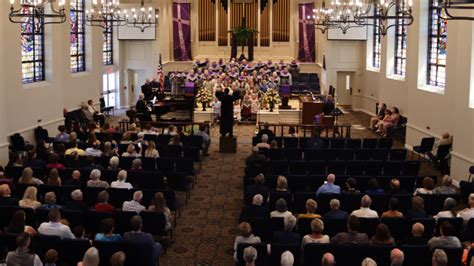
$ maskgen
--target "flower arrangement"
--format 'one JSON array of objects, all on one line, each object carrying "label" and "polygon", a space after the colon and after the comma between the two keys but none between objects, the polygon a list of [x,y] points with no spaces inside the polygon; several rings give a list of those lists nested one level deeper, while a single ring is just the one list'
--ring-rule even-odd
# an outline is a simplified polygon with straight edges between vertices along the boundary
[{"label": "flower arrangement", "polygon": [[281,102],[281,98],[277,89],[269,88],[264,94],[263,100],[269,105],[270,109],[270,111],[273,111],[274,106],[279,103]]},{"label": "flower arrangement", "polygon": [[212,91],[210,88],[202,87],[201,87],[198,92],[196,96],[196,101],[201,103],[204,112],[206,109],[207,104],[212,102],[213,98],[212,95]]}]

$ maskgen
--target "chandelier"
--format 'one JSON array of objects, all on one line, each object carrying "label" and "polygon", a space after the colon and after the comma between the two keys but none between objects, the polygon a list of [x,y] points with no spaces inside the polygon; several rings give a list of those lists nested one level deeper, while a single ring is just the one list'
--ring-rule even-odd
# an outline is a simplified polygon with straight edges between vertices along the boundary
[{"label": "chandelier", "polygon": [[457,10],[474,10],[474,0],[442,0],[440,4],[439,5],[440,9],[439,14],[440,18],[441,18],[445,20],[469,20],[473,21],[474,17],[466,16],[458,16],[451,13],[450,12],[450,11]]},{"label": "chandelier", "polygon": [[94,26],[101,27],[105,29],[112,25],[117,26],[124,26],[128,23],[127,18],[127,12],[126,10],[122,12],[119,6],[119,0],[92,0],[92,7],[88,10],[86,10],[85,19],[86,25],[90,26]]},{"label": "chandelier", "polygon": [[141,6],[138,10],[134,8],[131,9],[131,16],[127,16],[128,22],[127,26],[132,27],[139,28],[141,32],[144,32],[146,28],[155,27],[158,25],[158,14],[159,10],[155,10],[151,7],[145,8],[144,4],[144,0],[141,0]]},{"label": "chandelier", "polygon": [[13,23],[28,23],[33,20],[35,30],[37,31],[40,30],[42,24],[60,24],[66,22],[66,17],[64,5],[65,5],[65,0],[58,0],[58,8],[55,8],[54,2],[57,0],[19,0],[19,7],[15,10],[15,0],[10,0],[10,9],[9,20]]},{"label": "chandelier", "polygon": [[330,5],[327,8],[324,0],[320,8],[313,9],[313,15],[307,17],[308,22],[314,25],[316,29],[320,30],[324,33],[328,29],[340,29],[345,35],[349,29],[355,27],[362,27],[362,23],[357,16],[362,15],[365,11],[364,6],[361,0],[332,0]]},{"label": "chandelier", "polygon": [[[379,27],[381,35],[386,36],[388,29],[397,25],[402,26],[408,26],[412,24],[414,20],[412,12],[412,0],[367,0],[367,6],[368,6],[366,11],[356,15],[356,23],[362,26],[370,26]],[[371,9],[373,10],[371,13]]]}]

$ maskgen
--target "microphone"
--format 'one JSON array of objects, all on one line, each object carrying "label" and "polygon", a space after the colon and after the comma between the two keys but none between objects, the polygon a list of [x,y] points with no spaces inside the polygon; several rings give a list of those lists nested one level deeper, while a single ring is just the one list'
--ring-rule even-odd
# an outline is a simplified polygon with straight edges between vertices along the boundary
[{"label": "microphone", "polygon": [[313,101],[316,101],[316,97],[314,95],[312,91],[308,90],[304,90],[303,92],[305,93],[309,93],[310,94]]}]

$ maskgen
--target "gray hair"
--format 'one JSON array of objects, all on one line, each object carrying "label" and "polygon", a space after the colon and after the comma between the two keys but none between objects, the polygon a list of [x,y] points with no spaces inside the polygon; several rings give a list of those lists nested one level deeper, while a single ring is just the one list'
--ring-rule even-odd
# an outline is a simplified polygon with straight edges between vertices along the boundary
[{"label": "gray hair", "polygon": [[243,252],[243,258],[246,263],[250,263],[256,261],[257,257],[257,251],[254,247],[250,246],[248,247],[246,247]]},{"label": "gray hair", "polygon": [[120,182],[125,182],[125,181],[127,177],[127,171],[123,170],[119,171],[119,172],[117,176],[117,180],[122,181]]},{"label": "gray hair", "polygon": [[322,233],[324,230],[324,223],[321,219],[317,218],[314,218],[311,222],[311,230],[315,233]]},{"label": "gray hair", "polygon": [[115,156],[114,156],[112,157],[111,157],[109,161],[109,165],[114,166],[118,166],[119,164],[119,157]]},{"label": "gray hair", "polygon": [[133,200],[139,202],[142,200],[143,196],[143,195],[142,191],[137,191],[135,192],[134,192],[133,196]]},{"label": "gray hair", "polygon": [[280,259],[281,266],[292,266],[294,263],[294,258],[293,254],[290,251],[286,250],[288,251],[283,252],[281,256],[281,261]]},{"label": "gray hair", "polygon": [[56,203],[56,196],[54,192],[50,191],[51,192],[47,192],[44,197],[44,200],[46,204],[52,204]]},{"label": "gray hair", "polygon": [[447,255],[444,250],[440,249],[436,249],[433,254],[432,259],[433,266],[446,266],[448,262],[448,258]]},{"label": "gray hair", "polygon": [[96,247],[91,247],[85,252],[82,262],[83,260],[83,265],[99,265],[99,252]]},{"label": "gray hair", "polygon": [[253,196],[252,203],[254,205],[261,206],[263,203],[263,196],[261,194],[257,194]]},{"label": "gray hair", "polygon": [[90,175],[90,179],[94,180],[98,180],[101,176],[101,171],[97,169],[95,169],[91,171]]},{"label": "gray hair", "polygon": [[268,142],[269,138],[267,134],[263,134],[261,137],[262,142]]},{"label": "gray hair", "polygon": [[284,218],[284,230],[288,232],[292,232],[296,225],[297,221],[294,215],[289,215]]},{"label": "gray hair", "polygon": [[82,200],[83,198],[83,194],[81,190],[79,189],[77,189],[71,192],[71,198],[74,200]]},{"label": "gray hair", "polygon": [[366,258],[362,261],[362,262],[361,266],[377,266],[377,264],[372,258],[368,257]]},{"label": "gray hair", "polygon": [[331,209],[339,209],[340,205],[340,201],[337,199],[331,199],[330,204]]},{"label": "gray hair", "polygon": [[369,208],[371,205],[372,201],[369,195],[364,195],[361,200],[361,207]]},{"label": "gray hair", "polygon": [[138,138],[144,138],[145,137],[145,133],[143,132],[139,132],[137,135]]}]

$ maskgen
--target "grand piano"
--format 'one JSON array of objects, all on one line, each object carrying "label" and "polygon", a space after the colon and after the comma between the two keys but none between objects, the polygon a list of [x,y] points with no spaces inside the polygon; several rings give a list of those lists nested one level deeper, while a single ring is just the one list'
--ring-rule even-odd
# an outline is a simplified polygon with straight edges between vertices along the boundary
[{"label": "grand piano", "polygon": [[166,98],[156,101],[152,106],[152,111],[156,116],[156,121],[193,121],[194,102],[194,98],[178,98],[164,97]]}]

